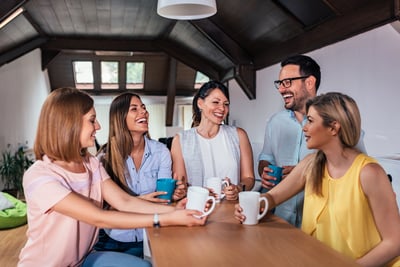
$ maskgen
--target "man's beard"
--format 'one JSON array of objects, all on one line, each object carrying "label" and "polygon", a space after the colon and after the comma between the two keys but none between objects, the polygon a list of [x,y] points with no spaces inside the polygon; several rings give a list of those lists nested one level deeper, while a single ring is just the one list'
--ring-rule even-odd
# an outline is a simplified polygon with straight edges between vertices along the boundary
[{"label": "man's beard", "polygon": [[303,88],[301,93],[302,93],[301,95],[297,95],[293,94],[293,100],[291,104],[285,106],[286,109],[291,110],[295,112],[296,111],[300,112],[304,110],[305,108],[306,101],[311,98],[312,98],[312,94],[311,96],[308,91],[304,88]]}]

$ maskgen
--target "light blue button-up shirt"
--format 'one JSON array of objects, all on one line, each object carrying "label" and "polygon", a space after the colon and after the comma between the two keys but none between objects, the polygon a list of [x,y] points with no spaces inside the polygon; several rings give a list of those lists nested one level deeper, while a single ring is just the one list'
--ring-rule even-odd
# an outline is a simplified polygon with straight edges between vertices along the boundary
[{"label": "light blue button-up shirt", "polygon": [[[141,195],[151,193],[156,191],[156,182],[158,178],[172,178],[171,164],[172,164],[170,153],[167,147],[160,142],[146,138],[145,136],[145,149],[141,165],[139,169],[136,169],[132,158],[129,156],[126,161],[126,177],[128,177],[127,182],[130,189],[136,194]],[[105,229],[106,233],[112,238],[121,242],[136,242],[143,241],[143,228],[139,228],[135,229],[124,230],[120,229]]]},{"label": "light blue button-up shirt", "polygon": [[[297,120],[293,111],[289,110],[284,110],[274,114],[268,121],[265,129],[264,146],[259,156],[259,160],[265,160],[274,165],[281,166],[290,166],[297,165],[300,160],[314,151],[307,148],[307,146],[302,128],[307,121],[306,115],[301,123]],[[304,193],[302,191],[298,194],[276,207],[275,214],[297,227],[301,227],[303,205]]]},{"label": "light blue button-up shirt", "polygon": [[[296,165],[307,155],[314,152],[315,150],[308,149],[303,130],[302,130],[307,121],[307,117],[305,115],[301,123],[297,120],[294,112],[290,110],[283,110],[276,113],[268,120],[265,131],[264,145],[258,159],[267,161],[274,165],[281,166],[292,166]],[[301,192],[276,207],[275,214],[297,227],[301,227],[303,208],[304,192]],[[366,150],[363,141],[364,132],[362,130],[360,139],[356,147],[357,149],[366,154]]]},{"label": "light blue button-up shirt", "polygon": [[307,148],[307,144],[305,140],[304,133],[302,129],[307,120],[305,115],[302,122],[297,121],[296,117],[293,111],[289,110],[284,110],[275,114],[268,120],[265,131],[264,144],[263,148],[259,156],[259,160],[265,160],[270,162],[271,164],[279,166],[292,165],[297,165],[297,163],[307,155],[314,151]]}]

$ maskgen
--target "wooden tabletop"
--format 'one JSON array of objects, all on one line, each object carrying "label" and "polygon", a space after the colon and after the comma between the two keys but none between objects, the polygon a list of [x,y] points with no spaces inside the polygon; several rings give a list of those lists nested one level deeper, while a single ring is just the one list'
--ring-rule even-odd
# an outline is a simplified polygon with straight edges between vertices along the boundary
[{"label": "wooden tabletop", "polygon": [[233,217],[234,203],[225,200],[218,204],[213,212],[209,217],[206,226],[190,227],[162,227],[158,229],[147,228],[147,236],[152,257],[153,266],[158,267],[172,266],[177,267],[215,266],[220,267],[226,266],[233,267],[238,266],[242,267],[249,266],[288,267],[292,266],[299,267],[311,267],[315,266],[334,267],[359,266],[351,259],[333,250],[314,238],[305,234],[300,230],[292,226],[276,216],[269,214],[257,225],[249,226],[238,223]]}]

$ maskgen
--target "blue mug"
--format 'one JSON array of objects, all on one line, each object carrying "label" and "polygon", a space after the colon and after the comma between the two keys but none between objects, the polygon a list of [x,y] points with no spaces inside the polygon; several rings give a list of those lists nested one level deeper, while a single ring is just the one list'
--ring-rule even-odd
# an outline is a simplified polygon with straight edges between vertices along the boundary
[{"label": "blue mug", "polygon": [[275,184],[275,185],[281,182],[282,178],[282,176],[283,168],[278,166],[272,165],[268,165],[268,169],[269,167],[272,171],[268,173],[271,176],[273,176],[277,179],[275,180],[271,180],[269,181]]},{"label": "blue mug", "polygon": [[157,180],[156,187],[156,191],[158,192],[162,191],[167,193],[168,194],[160,195],[159,194],[158,198],[165,199],[169,200],[170,202],[172,201],[172,197],[175,189],[176,184],[176,180],[172,178],[160,178]]}]

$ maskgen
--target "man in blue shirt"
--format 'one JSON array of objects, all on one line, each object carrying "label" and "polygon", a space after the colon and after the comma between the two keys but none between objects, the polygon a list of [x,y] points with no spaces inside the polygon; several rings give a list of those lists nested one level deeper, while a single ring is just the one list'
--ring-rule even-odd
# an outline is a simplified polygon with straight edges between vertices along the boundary
[{"label": "man in blue shirt", "polygon": [[[321,77],[320,66],[310,57],[303,55],[294,55],[282,61],[279,80],[274,81],[275,86],[283,98],[285,110],[276,113],[271,116],[267,122],[264,140],[264,145],[259,157],[258,171],[262,180],[262,191],[264,192],[272,188],[274,185],[270,180],[274,178],[267,173],[272,170],[267,166],[270,164],[283,167],[283,179],[294,167],[300,160],[313,151],[308,149],[302,129],[306,121],[306,110],[305,105],[308,99],[315,97],[320,84]],[[303,206],[303,192],[301,192],[275,208],[275,214],[297,227],[301,226]],[[363,153],[365,150],[361,137],[357,146]]]}]

